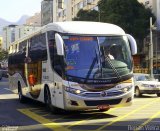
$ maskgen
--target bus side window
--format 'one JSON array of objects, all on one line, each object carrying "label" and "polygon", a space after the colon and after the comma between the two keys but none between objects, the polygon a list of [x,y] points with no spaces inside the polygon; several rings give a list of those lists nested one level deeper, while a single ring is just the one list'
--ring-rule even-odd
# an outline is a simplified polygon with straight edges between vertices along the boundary
[{"label": "bus side window", "polygon": [[47,60],[47,52],[45,34],[39,34],[39,35],[32,37],[30,40],[29,55],[32,61],[34,62]]},{"label": "bus side window", "polygon": [[62,75],[62,64],[63,66],[62,62],[61,55],[60,57],[57,53],[57,50],[54,35],[55,37],[54,33],[55,34],[53,31],[49,31],[48,34],[48,39],[49,49],[51,61],[52,67],[56,73],[60,75],[61,77]]}]

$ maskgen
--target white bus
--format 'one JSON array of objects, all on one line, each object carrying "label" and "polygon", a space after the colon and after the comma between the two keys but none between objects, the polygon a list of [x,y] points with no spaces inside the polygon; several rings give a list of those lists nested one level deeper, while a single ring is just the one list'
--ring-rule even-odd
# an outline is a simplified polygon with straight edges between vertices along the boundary
[{"label": "white bus", "polygon": [[57,23],[52,23],[45,26],[40,30],[30,35],[11,44],[9,48],[9,81],[10,87],[13,91],[18,93],[20,102],[24,102],[26,97],[40,101],[46,104],[48,108],[54,112],[58,111],[59,109],[70,110],[81,110],[92,109],[107,110],[112,107],[127,106],[131,105],[134,94],[133,77],[133,68],[132,55],[136,54],[137,48],[135,40],[132,36],[127,34],[119,27],[113,24],[93,22],[55,22]]}]

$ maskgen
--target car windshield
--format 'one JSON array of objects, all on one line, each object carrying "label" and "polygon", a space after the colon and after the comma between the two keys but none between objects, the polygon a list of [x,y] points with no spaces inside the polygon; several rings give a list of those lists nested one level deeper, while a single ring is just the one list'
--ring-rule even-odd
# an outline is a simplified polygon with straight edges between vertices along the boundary
[{"label": "car windshield", "polygon": [[137,76],[136,80],[139,81],[150,81],[152,79],[147,75],[140,75],[142,76]]},{"label": "car windshield", "polygon": [[90,79],[102,79],[119,77],[125,75],[126,75],[131,72],[132,68],[131,54],[129,50],[129,44],[126,36],[105,36],[101,37],[91,36],[63,36],[63,38],[65,46],[65,51],[66,69],[66,73],[68,76],[72,76]]}]

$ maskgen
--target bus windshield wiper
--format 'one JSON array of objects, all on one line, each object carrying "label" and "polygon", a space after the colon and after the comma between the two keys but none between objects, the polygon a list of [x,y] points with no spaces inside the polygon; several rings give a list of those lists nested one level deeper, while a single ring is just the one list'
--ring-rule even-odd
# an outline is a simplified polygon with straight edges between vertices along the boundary
[{"label": "bus windshield wiper", "polygon": [[88,72],[86,77],[85,82],[86,83],[89,78],[92,71],[97,60],[96,56],[93,60],[93,61]]},{"label": "bus windshield wiper", "polygon": [[122,79],[121,78],[117,70],[112,63],[109,57],[107,56],[105,57],[110,67],[112,68],[118,79]]}]

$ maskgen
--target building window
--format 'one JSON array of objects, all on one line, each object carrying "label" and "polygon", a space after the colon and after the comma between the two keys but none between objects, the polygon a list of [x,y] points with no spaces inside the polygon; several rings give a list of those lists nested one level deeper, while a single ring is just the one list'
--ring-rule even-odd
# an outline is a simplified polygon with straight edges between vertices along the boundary
[{"label": "building window", "polygon": [[87,4],[87,0],[84,0],[83,2],[83,6],[84,8]]},{"label": "building window", "polygon": [[78,9],[82,9],[83,7],[83,2],[82,1],[78,3],[77,6]]}]

